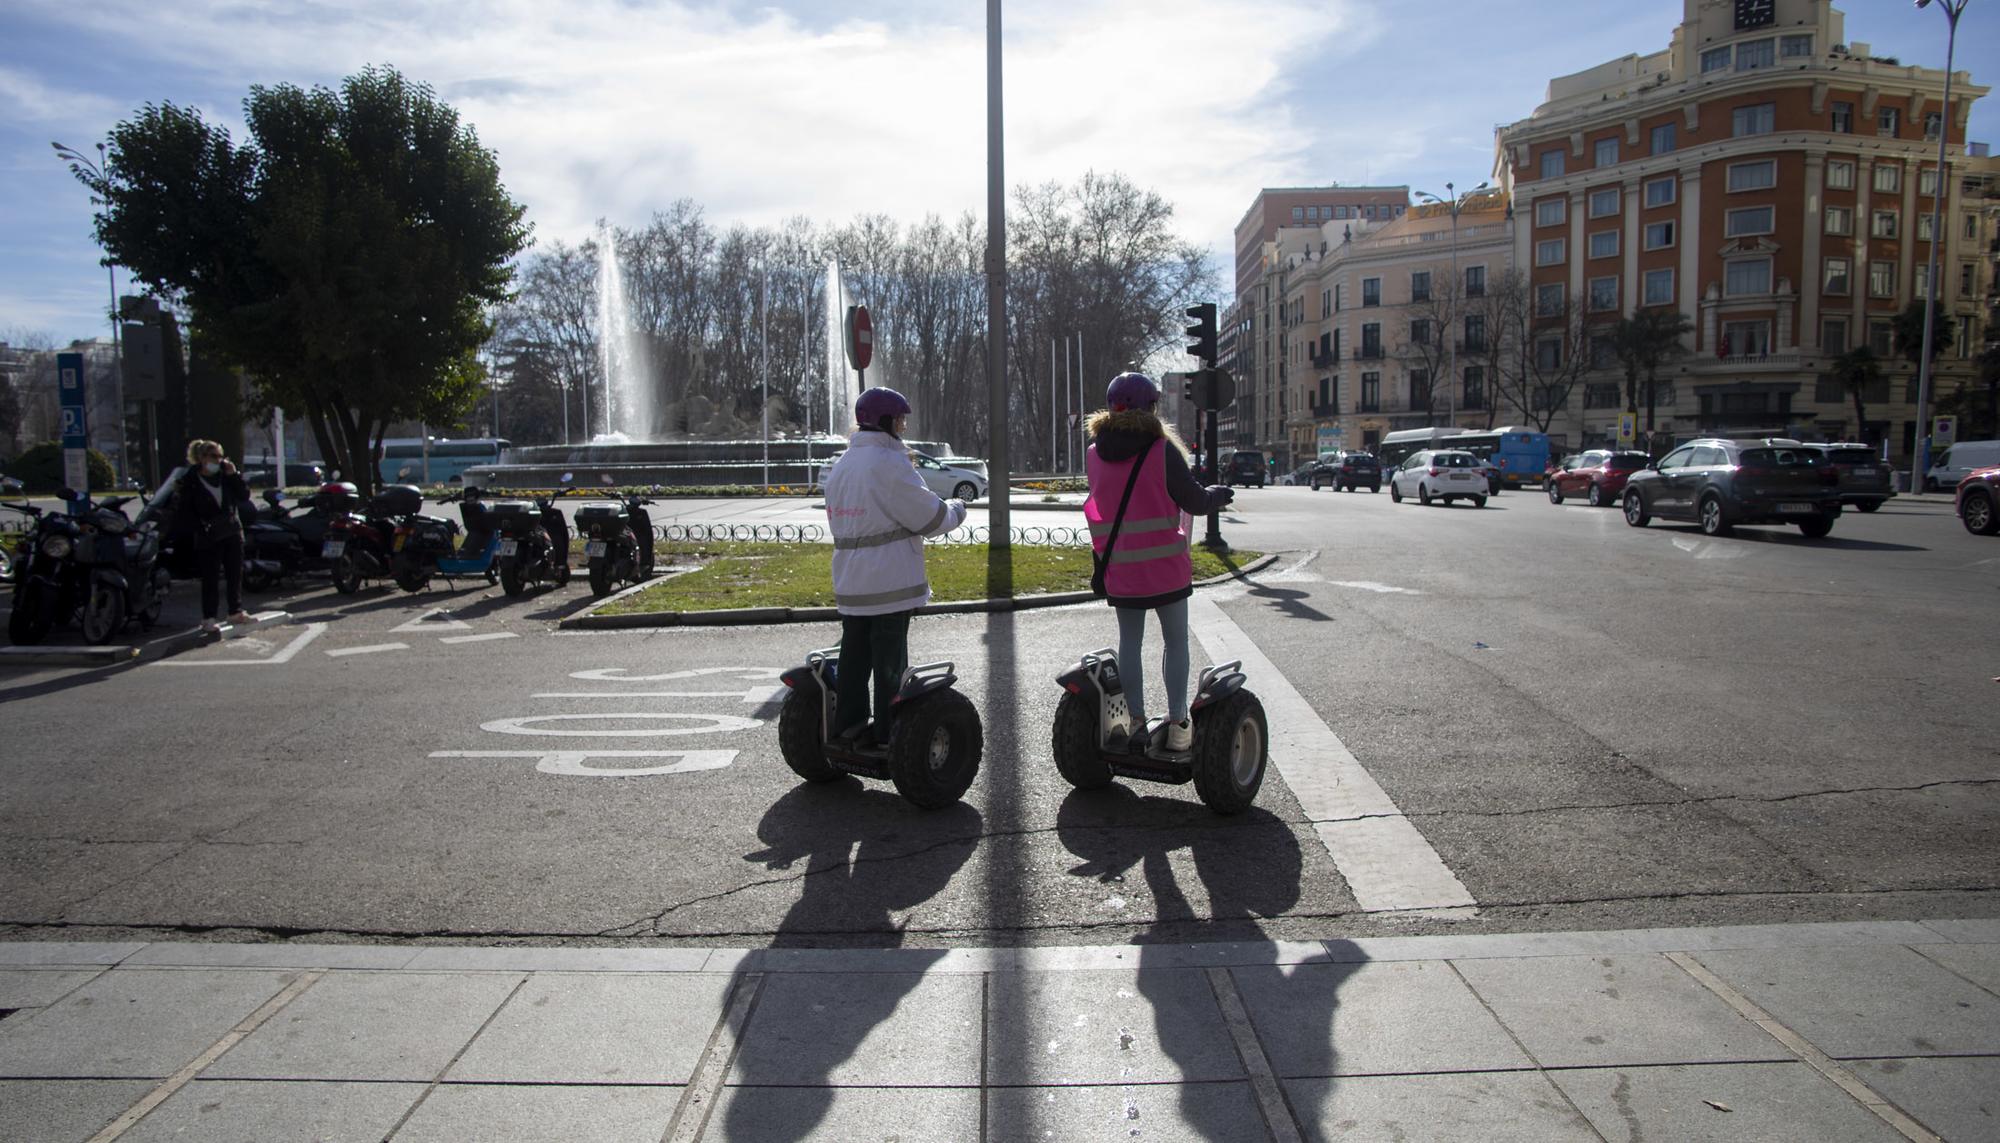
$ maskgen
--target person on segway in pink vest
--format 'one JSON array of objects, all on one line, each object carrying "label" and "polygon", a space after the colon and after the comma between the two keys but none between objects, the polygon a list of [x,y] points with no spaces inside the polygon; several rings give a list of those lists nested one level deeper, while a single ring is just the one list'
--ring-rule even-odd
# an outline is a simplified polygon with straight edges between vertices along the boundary
[{"label": "person on segway in pink vest", "polygon": [[[1189,693],[1188,599],[1192,592],[1189,518],[1219,510],[1232,502],[1233,490],[1217,484],[1204,488],[1190,471],[1188,452],[1177,433],[1154,413],[1161,392],[1154,381],[1142,373],[1124,372],[1112,380],[1106,394],[1107,409],[1090,415],[1086,426],[1092,441],[1087,453],[1088,500],[1084,506],[1096,553],[1104,560],[1104,592],[1119,619],[1118,664],[1134,726],[1145,726],[1143,644],[1147,613],[1158,614],[1164,646],[1163,665],[1168,723],[1166,749],[1184,752],[1192,747]],[[1144,752],[1143,736],[1130,740],[1129,751]]]},{"label": "person on segway in pink vest", "polygon": [[963,523],[967,510],[963,500],[938,498],[923,482],[901,437],[912,410],[907,400],[895,390],[877,387],[862,392],[854,407],[856,430],[847,449],[828,469],[824,481],[826,509],[833,541],[832,574],[836,606],[843,623],[836,683],[836,735],[857,736],[870,715],[871,685],[877,735],[885,733],[889,707],[908,665],[907,641],[910,617],[930,599],[922,537],[945,533]]}]

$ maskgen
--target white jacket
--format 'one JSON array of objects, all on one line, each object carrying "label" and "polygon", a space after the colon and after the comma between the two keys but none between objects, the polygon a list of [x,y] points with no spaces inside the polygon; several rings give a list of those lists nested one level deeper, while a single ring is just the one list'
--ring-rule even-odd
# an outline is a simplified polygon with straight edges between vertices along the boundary
[{"label": "white jacket", "polygon": [[903,441],[886,432],[855,431],[848,450],[831,465],[825,478],[826,508],[834,544],[832,571],[837,610],[844,615],[878,615],[913,610],[927,603],[931,594],[925,570],[922,537],[947,532],[964,521],[967,507],[960,499],[944,500],[929,490],[915,470]]}]

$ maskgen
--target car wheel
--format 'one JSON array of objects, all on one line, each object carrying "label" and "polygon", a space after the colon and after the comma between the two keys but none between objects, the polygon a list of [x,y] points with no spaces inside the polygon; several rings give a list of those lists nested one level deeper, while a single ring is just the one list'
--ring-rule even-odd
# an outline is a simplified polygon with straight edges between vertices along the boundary
[{"label": "car wheel", "polygon": [[1426,483],[1420,482],[1418,490],[1418,497],[1421,505],[1428,506],[1432,503],[1432,497]]},{"label": "car wheel", "polygon": [[961,481],[954,486],[952,497],[968,503],[977,499],[977,487],[970,481]]},{"label": "car wheel", "polygon": [[1371,493],[1379,493],[1381,487],[1379,482],[1371,485],[1370,489]]},{"label": "car wheel", "polygon": [[1475,508],[1482,509],[1486,507],[1488,496],[1473,496],[1472,500]]},{"label": "car wheel", "polygon": [[1593,483],[1590,487],[1587,497],[1587,504],[1592,507],[1601,507],[1606,506],[1602,488],[1599,484]]},{"label": "car wheel", "polygon": [[1560,505],[1563,501],[1563,495],[1558,485],[1553,481],[1549,481],[1547,485],[1547,496],[1551,504]]},{"label": "car wheel", "polygon": [[1816,539],[1825,537],[1831,532],[1834,521],[1829,517],[1821,517],[1802,521],[1798,524],[1802,534],[1808,538]]},{"label": "car wheel", "polygon": [[1872,513],[1878,510],[1882,505],[1882,501],[1876,500],[1870,501],[1859,501],[1855,503],[1855,507],[1860,511],[1866,513]]},{"label": "car wheel", "polygon": [[1718,495],[1711,493],[1702,497],[1698,510],[1698,518],[1702,532],[1710,537],[1719,537],[1728,535],[1732,529],[1727,519],[1722,502]]},{"label": "car wheel", "polygon": [[1392,502],[1401,503],[1404,498],[1400,490],[1400,487],[1393,482],[1390,483],[1390,493]]},{"label": "car wheel", "polygon": [[1993,535],[2000,532],[2000,515],[1997,515],[1993,497],[1985,491],[1974,490],[1968,492],[1963,503],[1961,514],[1962,523],[1968,532],[1981,535]]},{"label": "car wheel", "polygon": [[1312,492],[1317,492],[1319,489],[1319,483],[1317,479],[1309,480],[1309,487]]},{"label": "car wheel", "polygon": [[1646,526],[1651,518],[1640,493],[1636,491],[1628,491],[1624,497],[1623,508],[1625,519],[1629,526],[1637,528]]}]

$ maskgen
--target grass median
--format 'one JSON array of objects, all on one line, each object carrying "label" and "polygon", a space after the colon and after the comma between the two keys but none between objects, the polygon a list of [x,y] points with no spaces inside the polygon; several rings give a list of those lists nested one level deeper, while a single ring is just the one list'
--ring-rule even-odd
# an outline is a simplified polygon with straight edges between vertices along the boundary
[{"label": "grass median", "polygon": [[[662,543],[657,547],[661,564],[696,565],[694,570],[679,574],[599,608],[596,614],[704,611],[739,608],[832,606],[831,544],[717,543]],[[1016,545],[1011,548],[1015,597],[1088,590],[1092,568],[1090,548]],[[986,544],[940,544],[926,546],[926,564],[935,603],[986,599],[989,550]],[[1193,549],[1194,575],[1198,580],[1239,570],[1262,554],[1239,550],[1219,555],[1198,546]]]}]

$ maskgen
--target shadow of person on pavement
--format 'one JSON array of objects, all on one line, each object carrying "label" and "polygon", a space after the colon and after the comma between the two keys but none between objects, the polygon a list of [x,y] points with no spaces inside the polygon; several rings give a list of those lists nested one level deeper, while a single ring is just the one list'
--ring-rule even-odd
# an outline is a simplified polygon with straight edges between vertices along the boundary
[{"label": "shadow of person on pavement", "polygon": [[[768,870],[798,874],[799,895],[777,928],[772,948],[898,947],[924,907],[943,891],[982,839],[983,818],[964,802],[930,813],[917,809],[893,793],[844,778],[832,783],[800,785],[779,798],[762,817],[757,832],[765,847],[744,856]],[[945,949],[911,949],[892,972],[771,972],[765,975],[728,1082],[736,1086],[774,1089],[730,1101],[723,1139],[792,1140],[811,1136],[824,1118],[839,1084],[885,1085],[876,1060],[854,1059],[871,1032],[890,1018]]]},{"label": "shadow of person on pavement", "polygon": [[1309,593],[1298,589],[1276,587],[1253,582],[1246,593],[1253,598],[1267,601],[1271,607],[1291,617],[1323,622],[1331,621],[1332,617],[1304,602],[1310,597]]},{"label": "shadow of person on pavement", "polygon": [[[1355,965],[1328,965],[1324,953],[1305,957],[1305,963],[1279,964],[1281,950],[1263,926],[1298,906],[1303,873],[1302,824],[1288,822],[1260,806],[1232,817],[1216,816],[1198,803],[1164,797],[1141,797],[1122,785],[1098,791],[1073,791],[1058,810],[1058,833],[1064,847],[1084,861],[1069,872],[1118,883],[1136,865],[1152,898],[1154,922],[1139,936],[1139,989],[1154,1009],[1156,1043],[1179,1067],[1180,1118],[1205,1138],[1249,1138],[1242,1115],[1256,1103],[1244,1084],[1230,1098],[1202,1080],[1242,1076],[1217,988],[1231,988],[1239,996],[1266,1057],[1278,1075],[1331,1076],[1335,1058],[1331,1028],[1338,989]],[[1184,851],[1198,885],[1199,905],[1175,872],[1175,856]],[[1189,1019],[1189,993],[1214,997],[1213,1018]],[[1230,1044],[1227,1057],[1236,1062],[1227,1077],[1214,1074],[1217,1038]],[[1205,969],[1188,965],[1223,958],[1242,967]],[[1229,948],[1189,949],[1195,943],[1229,942]]]}]

